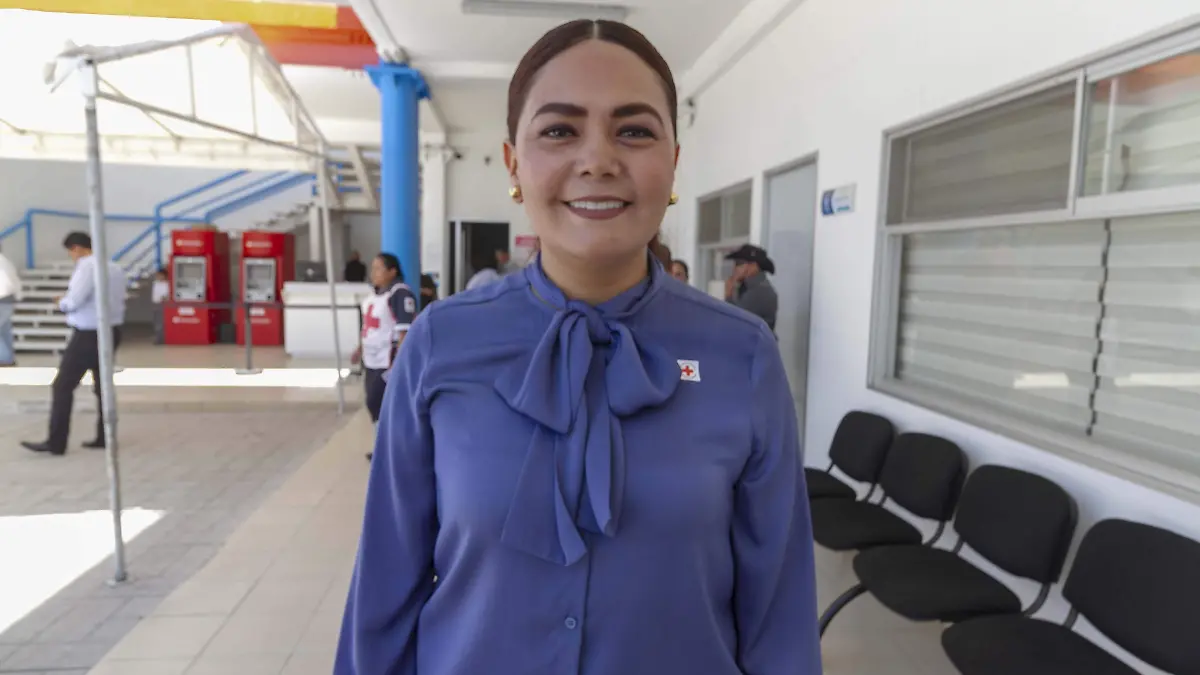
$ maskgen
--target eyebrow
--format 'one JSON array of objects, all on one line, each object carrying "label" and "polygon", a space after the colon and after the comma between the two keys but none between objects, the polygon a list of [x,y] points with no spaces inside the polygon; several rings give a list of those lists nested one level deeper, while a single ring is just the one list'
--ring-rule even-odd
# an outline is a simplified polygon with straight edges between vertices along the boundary
[{"label": "eyebrow", "polygon": [[[544,105],[535,113],[534,118],[546,114],[556,114],[568,117],[587,117],[588,113],[586,109],[579,105],[567,103],[549,103]],[[651,115],[661,124],[665,124],[659,112],[650,105],[643,103],[631,103],[616,107],[611,114],[616,118],[625,118],[643,114]]]}]

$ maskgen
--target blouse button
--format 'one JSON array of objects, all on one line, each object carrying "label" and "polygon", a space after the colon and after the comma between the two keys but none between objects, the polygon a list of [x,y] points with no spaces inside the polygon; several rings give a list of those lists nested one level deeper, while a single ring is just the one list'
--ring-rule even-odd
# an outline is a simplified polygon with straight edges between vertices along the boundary
[{"label": "blouse button", "polygon": [[566,628],[572,630],[576,629],[578,624],[577,620],[573,617],[569,617],[565,619],[564,624]]}]

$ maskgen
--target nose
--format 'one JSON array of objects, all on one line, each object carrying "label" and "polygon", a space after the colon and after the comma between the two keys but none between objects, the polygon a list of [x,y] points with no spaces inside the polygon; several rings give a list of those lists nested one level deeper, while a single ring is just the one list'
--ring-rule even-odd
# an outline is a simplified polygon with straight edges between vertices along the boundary
[{"label": "nose", "polygon": [[578,162],[580,175],[596,178],[604,178],[615,177],[621,173],[621,164],[614,140],[607,133],[600,131],[593,131],[586,136],[580,148],[580,155]]}]

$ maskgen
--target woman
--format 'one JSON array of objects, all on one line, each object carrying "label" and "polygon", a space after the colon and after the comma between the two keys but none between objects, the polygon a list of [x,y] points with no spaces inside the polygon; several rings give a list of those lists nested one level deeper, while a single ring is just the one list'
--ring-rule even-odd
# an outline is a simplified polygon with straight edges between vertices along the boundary
[{"label": "woman", "polygon": [[473,256],[471,263],[472,268],[476,270],[467,283],[464,290],[472,290],[499,280],[502,276],[497,270],[497,262],[491,254],[484,254],[478,253]]},{"label": "woman", "polygon": [[360,346],[352,361],[361,361],[364,368],[365,403],[373,422],[378,422],[386,385],[385,375],[417,312],[417,305],[411,289],[405,284],[399,261],[393,254],[381,253],[372,260],[369,270],[370,281],[376,290],[376,295],[365,300],[362,305],[363,321]]},{"label": "woman", "polygon": [[690,282],[690,272],[688,266],[684,260],[676,259],[671,261],[670,269],[671,275],[676,279],[686,284]]},{"label": "woman", "polygon": [[391,377],[379,431],[360,548],[335,668],[339,675],[393,673],[408,675],[819,675],[811,533],[794,409],[776,342],[761,320],[666,278],[648,248],[674,195],[676,94],[669,67],[643,36],[621,23],[579,21],[550,30],[523,58],[510,83],[506,156],[514,200],[523,203],[542,248],[534,264],[479,291],[439,302],[415,322]]}]

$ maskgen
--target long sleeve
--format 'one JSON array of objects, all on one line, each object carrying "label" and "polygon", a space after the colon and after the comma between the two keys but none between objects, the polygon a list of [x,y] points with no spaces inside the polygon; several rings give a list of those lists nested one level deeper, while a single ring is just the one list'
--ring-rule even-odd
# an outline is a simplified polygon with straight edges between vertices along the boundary
[{"label": "long sleeve", "polygon": [[[69,281],[67,292],[60,303],[60,310],[64,313],[69,314],[77,311],[93,298],[95,282],[93,277],[92,266],[95,256],[79,261]],[[91,265],[86,261],[92,260]]]},{"label": "long sleeve", "polygon": [[335,675],[416,675],[416,632],[419,615],[433,590],[433,552],[437,531],[436,489],[433,462],[433,441],[424,382],[432,355],[429,316],[423,316],[412,325],[391,373],[378,430],[367,494],[363,530],[334,669]]},{"label": "long sleeve", "polygon": [[795,408],[776,341],[764,325],[758,337],[758,347],[752,370],[754,435],[751,455],[736,488],[733,539],[736,570],[735,601],[739,665],[745,675],[819,675],[822,671],[818,636],[814,562],[810,515],[802,468]]}]

